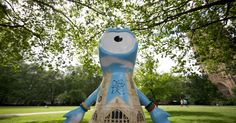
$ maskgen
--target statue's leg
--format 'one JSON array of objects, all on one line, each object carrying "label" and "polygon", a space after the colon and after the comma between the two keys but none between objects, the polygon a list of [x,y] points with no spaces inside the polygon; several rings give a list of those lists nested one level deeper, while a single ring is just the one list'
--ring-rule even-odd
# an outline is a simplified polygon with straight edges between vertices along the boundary
[{"label": "statue's leg", "polygon": [[88,110],[89,110],[91,105],[95,103],[98,95],[99,90],[99,86],[85,101],[80,104],[80,107],[77,108],[65,114],[64,117],[66,117],[66,121],[65,119],[64,123],[77,123],[81,122],[84,116],[84,113]]},{"label": "statue's leg", "polygon": [[170,123],[169,119],[168,121],[169,114],[166,112],[160,109],[152,102],[137,88],[136,87],[136,91],[138,95],[140,101],[142,105],[144,105],[148,112],[150,113],[152,121],[154,122],[152,123]]}]

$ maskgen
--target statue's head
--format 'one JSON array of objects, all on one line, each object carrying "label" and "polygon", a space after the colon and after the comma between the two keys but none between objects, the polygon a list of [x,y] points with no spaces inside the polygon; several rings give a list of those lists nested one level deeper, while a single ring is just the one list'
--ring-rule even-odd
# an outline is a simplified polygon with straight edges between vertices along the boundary
[{"label": "statue's head", "polygon": [[109,71],[114,72],[127,70],[131,72],[133,71],[134,65],[135,63],[138,46],[137,40],[136,39],[134,35],[129,29],[125,28],[124,29],[118,28],[109,28],[103,35],[100,40],[99,45],[99,56],[101,65],[104,73],[108,72]]}]

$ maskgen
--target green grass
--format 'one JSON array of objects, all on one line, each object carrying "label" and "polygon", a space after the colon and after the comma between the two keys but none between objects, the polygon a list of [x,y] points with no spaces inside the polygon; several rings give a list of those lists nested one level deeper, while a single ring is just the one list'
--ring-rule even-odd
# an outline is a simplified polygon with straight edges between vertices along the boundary
[{"label": "green grass", "polygon": [[170,120],[174,123],[236,123],[236,106],[191,106],[187,107],[173,106],[166,106],[168,107],[163,107],[163,109],[171,114]]},{"label": "green grass", "polygon": [[64,111],[71,110],[75,108],[74,106],[52,106],[54,107],[48,106],[47,108],[43,106],[0,106],[0,114],[7,114],[22,113],[26,113],[39,112],[43,112],[58,111]]},{"label": "green grass", "polygon": [[[171,114],[171,117],[169,118],[172,123],[236,123],[236,106],[218,106],[220,107],[212,106],[191,106],[187,107],[173,106],[161,106],[159,107],[163,109]],[[0,123],[61,123],[63,120],[63,114],[49,114],[45,115],[38,115],[26,116],[16,117],[4,118],[0,118]],[[70,110],[75,108],[77,107],[66,107],[54,106],[56,107],[51,107],[47,108],[43,107],[0,107],[0,114],[21,113],[38,112],[57,111],[61,111]],[[88,112],[87,112],[84,118],[83,123],[88,123],[88,122],[91,117],[93,111],[92,110]],[[152,123],[150,117],[150,116],[145,110],[145,114],[147,122],[148,123]]]}]

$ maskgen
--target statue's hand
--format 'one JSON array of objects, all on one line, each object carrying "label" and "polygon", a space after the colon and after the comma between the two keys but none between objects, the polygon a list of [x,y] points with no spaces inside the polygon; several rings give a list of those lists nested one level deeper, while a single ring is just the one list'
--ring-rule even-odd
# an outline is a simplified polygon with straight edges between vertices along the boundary
[{"label": "statue's hand", "polygon": [[66,121],[65,119],[64,123],[80,123],[82,120],[84,116],[85,111],[80,107],[78,108],[73,110],[65,114],[64,117],[66,117]]},{"label": "statue's hand", "polygon": [[154,109],[150,112],[152,121],[154,122],[152,123],[170,123],[170,120],[169,122],[168,118],[170,115],[166,112],[161,109],[160,109],[156,107],[155,109]]}]

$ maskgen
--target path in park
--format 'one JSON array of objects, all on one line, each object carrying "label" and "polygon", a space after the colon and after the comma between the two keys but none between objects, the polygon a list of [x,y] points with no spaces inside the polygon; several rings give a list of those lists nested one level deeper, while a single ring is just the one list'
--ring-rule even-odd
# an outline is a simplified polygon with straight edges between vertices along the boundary
[{"label": "path in park", "polygon": [[65,113],[69,111],[54,111],[52,112],[42,112],[28,113],[22,113],[8,114],[0,114],[0,118],[4,118],[18,116],[27,116],[34,115],[47,114],[56,114]]}]

